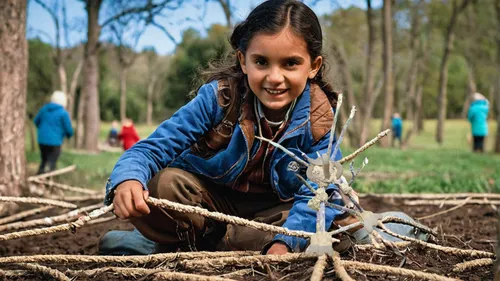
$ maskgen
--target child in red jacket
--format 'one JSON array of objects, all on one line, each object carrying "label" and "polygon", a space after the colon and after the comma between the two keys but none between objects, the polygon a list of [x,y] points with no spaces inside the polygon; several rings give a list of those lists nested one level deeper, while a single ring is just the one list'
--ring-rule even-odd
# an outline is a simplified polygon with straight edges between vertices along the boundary
[{"label": "child in red jacket", "polygon": [[122,128],[120,133],[118,136],[122,143],[124,151],[125,150],[126,150],[133,146],[134,144],[140,140],[140,138],[133,124],[132,120],[128,119],[125,119],[122,123]]}]

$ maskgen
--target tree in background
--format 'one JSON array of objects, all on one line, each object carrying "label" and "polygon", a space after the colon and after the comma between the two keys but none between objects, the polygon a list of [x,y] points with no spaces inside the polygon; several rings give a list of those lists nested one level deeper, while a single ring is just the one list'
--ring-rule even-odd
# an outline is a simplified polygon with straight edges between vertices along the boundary
[{"label": "tree in background", "polygon": [[453,46],[454,35],[458,17],[464,10],[471,1],[469,0],[462,0],[459,5],[458,0],[452,0],[452,11],[450,19],[447,27],[445,33],[444,50],[441,62],[439,78],[439,85],[438,92],[439,94],[437,102],[438,106],[438,119],[436,131],[436,141],[441,145],[443,141],[444,122],[446,118],[447,106],[447,94],[448,72],[448,60],[452,50]]},{"label": "tree in background", "polygon": [[165,90],[165,97],[164,104],[166,108],[176,109],[188,102],[193,97],[188,94],[194,91],[203,82],[199,80],[199,71],[208,67],[210,61],[223,59],[230,49],[227,39],[227,30],[225,26],[218,25],[214,25],[209,29],[207,38],[202,38],[198,32],[193,29],[189,29],[183,33],[182,42],[178,45],[167,75],[167,87]]},{"label": "tree in background", "polygon": [[[0,4],[0,53],[2,57],[0,61],[0,195],[15,196],[21,195],[26,182],[26,168],[24,134],[25,127],[26,101],[27,63],[26,18],[27,0],[2,0]],[[0,215],[16,210],[3,203],[0,207]]]},{"label": "tree in background", "polygon": [[[383,91],[385,99],[384,100],[384,112],[381,131],[385,130],[391,126],[391,118],[394,108],[394,83],[392,58],[393,58],[392,29],[392,14],[391,10],[392,0],[384,0],[383,7],[383,23],[382,27],[383,47],[383,58],[384,78]],[[381,147],[389,147],[390,143],[390,138],[384,138],[380,140]]]},{"label": "tree in background", "polygon": [[[98,61],[99,41],[101,30],[117,20],[121,19],[138,23],[140,22],[160,28],[171,40],[175,41],[166,28],[155,21],[156,16],[166,11],[174,11],[180,7],[183,1],[181,0],[168,0],[156,1],[152,0],[134,1],[117,0],[113,1],[97,0],[80,0],[85,3],[85,7],[87,12],[87,41],[85,45],[83,73],[84,72],[82,100],[84,109],[84,135],[83,142],[76,142],[84,146],[85,150],[90,151],[97,151],[100,123],[100,113],[98,87],[99,85],[99,65]],[[107,1],[110,15],[99,24],[99,17],[103,2]]]},{"label": "tree in background", "polygon": [[55,40],[52,40],[54,47],[52,56],[59,78],[59,89],[67,94],[68,101],[67,106],[67,110],[69,113],[72,120],[73,118],[75,99],[75,95],[79,78],[83,64],[83,56],[81,56],[73,73],[70,83],[68,86],[67,71],[67,67],[64,63],[79,50],[69,48],[63,49],[61,46],[61,37],[63,36],[67,47],[72,45],[69,38],[69,33],[72,31],[68,23],[66,9],[65,1],[60,1],[56,0],[49,6],[46,1],[38,0],[34,0],[34,2],[41,6],[45,10],[48,12],[55,26]]},{"label": "tree in background", "polygon": [[133,29],[129,21],[122,20],[118,20],[113,23],[110,26],[113,31],[113,34],[116,40],[116,47],[120,69],[120,119],[124,121],[127,117],[127,75],[129,68],[133,65],[138,54],[134,51],[140,38],[144,31],[144,28],[137,29],[132,36],[133,43],[128,43],[126,37],[126,33],[132,29]]},{"label": "tree in background", "polygon": [[[497,25],[496,31],[497,33],[496,37],[497,43],[496,58],[497,74],[496,85],[495,106],[496,120],[497,124],[496,133],[494,152],[500,154],[500,79],[498,79],[498,73],[500,73],[500,0],[495,0],[495,6]],[[499,254],[499,250],[497,246],[497,254]],[[500,279],[500,277],[497,278]]]}]

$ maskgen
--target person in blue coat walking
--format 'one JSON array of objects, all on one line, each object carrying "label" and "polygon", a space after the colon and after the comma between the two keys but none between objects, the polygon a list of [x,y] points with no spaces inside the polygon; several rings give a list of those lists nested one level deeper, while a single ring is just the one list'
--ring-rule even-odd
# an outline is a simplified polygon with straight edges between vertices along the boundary
[{"label": "person in blue coat walking", "polygon": [[471,124],[471,127],[473,139],[473,152],[484,152],[484,140],[488,133],[488,129],[487,118],[489,110],[489,103],[487,99],[483,95],[479,93],[473,93],[473,100],[469,108],[468,113],[468,119]]},{"label": "person in blue coat walking", "polygon": [[38,135],[37,139],[41,154],[41,163],[37,174],[41,174],[45,172],[47,164],[51,171],[56,169],[56,164],[61,152],[61,146],[65,137],[71,138],[73,134],[73,130],[68,112],[64,109],[67,103],[67,98],[65,93],[61,91],[55,91],[51,97],[51,101],[42,107],[37,114],[34,120],[37,130]]}]

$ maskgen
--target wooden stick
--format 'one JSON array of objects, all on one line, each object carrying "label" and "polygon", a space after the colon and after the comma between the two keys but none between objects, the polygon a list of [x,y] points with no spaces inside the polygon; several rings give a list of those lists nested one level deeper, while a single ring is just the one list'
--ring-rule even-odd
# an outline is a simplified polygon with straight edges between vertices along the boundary
[{"label": "wooden stick", "polygon": [[77,206],[73,204],[65,202],[55,200],[51,199],[47,199],[35,197],[16,197],[4,196],[0,196],[0,202],[8,202],[21,203],[36,204],[54,206],[64,208],[72,209],[77,208]]},{"label": "wooden stick", "polygon": [[76,169],[76,165],[72,165],[61,169],[55,170],[51,172],[46,173],[34,176],[28,177],[28,183],[37,179],[41,179],[54,176],[59,175],[70,172]]},{"label": "wooden stick", "polygon": [[417,218],[419,220],[427,219],[444,214],[448,213],[449,212],[453,211],[462,207],[468,203],[469,200],[470,202],[471,197],[468,197],[460,204],[456,206],[446,210],[440,212],[425,216]]}]

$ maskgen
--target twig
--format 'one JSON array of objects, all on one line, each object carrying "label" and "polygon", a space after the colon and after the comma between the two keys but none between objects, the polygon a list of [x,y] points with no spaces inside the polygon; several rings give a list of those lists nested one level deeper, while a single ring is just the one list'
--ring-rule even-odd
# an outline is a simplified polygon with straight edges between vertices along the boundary
[{"label": "twig", "polygon": [[18,230],[18,229],[34,227],[39,226],[50,226],[56,223],[65,222],[75,219],[79,215],[85,212],[98,208],[102,207],[102,203],[93,205],[77,209],[61,215],[51,217],[47,217],[28,221],[15,222],[10,224],[0,225],[0,232],[12,230]]},{"label": "twig", "polygon": [[[369,250],[371,251],[375,246],[372,244],[355,244],[354,247],[357,250],[364,251]],[[393,245],[399,248],[405,248],[412,244],[410,243],[412,242],[405,241],[401,242],[394,242]]]},{"label": "twig", "polygon": [[40,255],[20,256],[0,257],[0,264],[25,263],[47,263],[68,264],[97,263],[101,264],[112,263],[120,263],[134,265],[143,265],[151,263],[162,263],[169,260],[182,260],[202,258],[236,257],[241,256],[249,256],[259,254],[255,251],[235,251],[233,252],[185,252],[160,254],[128,256],[110,256],[88,255]]},{"label": "twig", "polygon": [[25,211],[6,217],[0,219],[0,225],[1,225],[12,222],[17,221],[26,217],[27,217],[41,213],[51,209],[55,207],[51,206],[45,206],[38,208],[34,209]]},{"label": "twig", "polygon": [[166,268],[154,268],[148,269],[150,268],[128,267],[105,267],[101,268],[84,270],[73,270],[67,269],[65,272],[67,275],[75,277],[83,276],[87,278],[91,278],[103,274],[108,273],[112,273],[122,275],[120,276],[135,278],[153,274],[159,272],[167,270]]},{"label": "twig", "polygon": [[252,272],[252,269],[240,269],[242,270],[237,270],[232,272],[220,275],[218,276],[224,278],[241,277],[246,275]]},{"label": "twig", "polygon": [[312,281],[321,281],[323,278],[324,270],[327,264],[327,260],[328,256],[325,254],[319,257],[318,257],[317,261],[313,269],[313,272],[310,279]]},{"label": "twig", "polygon": [[77,202],[93,200],[98,200],[103,201],[105,196],[104,194],[93,194],[95,195],[85,196],[51,196],[52,199],[56,199],[66,201],[73,202]]},{"label": "twig", "polygon": [[48,267],[35,264],[21,263],[17,264],[22,267],[35,272],[45,274],[55,279],[53,280],[66,281],[70,281],[70,279],[65,275],[61,272],[59,271]]},{"label": "twig", "polygon": [[400,235],[391,231],[384,226],[380,221],[377,226],[385,232],[393,236],[404,240],[413,242],[417,244],[448,253],[462,256],[481,257],[491,257],[489,258],[496,256],[492,253],[483,251],[473,250],[469,250],[461,249],[450,247],[446,247],[430,243],[425,242],[418,239],[412,238],[402,235]]},{"label": "twig", "polygon": [[32,230],[28,230],[0,235],[0,241],[3,241],[15,239],[31,236],[34,236],[42,234],[46,234],[64,231],[70,230],[74,232],[77,229],[81,227],[91,220],[101,216],[109,212],[113,209],[113,204],[93,211],[89,215],[80,217],[75,221],[70,223],[44,228]]},{"label": "twig", "polygon": [[436,274],[420,272],[413,270],[388,266],[373,264],[366,263],[354,261],[347,261],[343,260],[342,263],[344,267],[373,272],[398,275],[406,277],[414,278],[418,280],[444,281],[456,281],[460,279],[444,277]]},{"label": "twig", "polygon": [[417,218],[419,220],[427,219],[444,214],[448,213],[449,212],[453,211],[462,207],[468,203],[469,200],[470,202],[471,197],[467,197],[462,203],[456,206],[449,209],[432,214],[425,216]]},{"label": "twig", "polygon": [[[439,200],[412,200],[414,201],[408,200],[404,201],[404,204],[412,206],[419,205],[455,205],[464,203],[465,200],[449,200],[445,201]],[[468,201],[466,204],[485,205],[500,205],[500,200],[494,201],[490,201],[483,199],[473,199]]]},{"label": "twig", "polygon": [[[186,205],[174,202],[164,199],[158,199],[151,197],[147,198],[147,202],[153,205],[173,210],[182,213],[193,213],[197,214],[220,221],[232,224],[245,226],[253,228],[259,230],[272,232],[286,235],[307,238],[311,237],[315,234],[310,232],[290,230],[286,228],[276,226],[249,220],[244,219],[237,217],[224,214],[217,212],[211,212],[205,209],[199,207]],[[339,240],[335,238],[332,238],[332,242],[339,242]]]},{"label": "twig", "polygon": [[494,261],[493,259],[489,258],[481,258],[483,259],[478,259],[470,261],[463,262],[455,265],[453,271],[454,272],[462,272],[473,268],[476,267],[484,266],[493,265]]},{"label": "twig", "polygon": [[76,169],[76,165],[72,165],[61,169],[55,170],[51,172],[46,173],[34,176],[28,177],[28,183],[37,179],[41,179],[54,176],[59,175],[70,172]]},{"label": "twig", "polygon": [[379,220],[383,223],[395,222],[397,223],[409,225],[421,230],[432,235],[437,237],[437,232],[428,227],[417,222],[415,222],[401,218],[393,216],[387,216]]},{"label": "twig", "polygon": [[393,194],[395,193],[377,194],[370,193],[368,194],[359,194],[359,197],[371,197],[386,198],[409,199],[421,198],[422,199],[432,199],[455,198],[465,198],[469,197],[474,198],[481,198],[500,199],[500,194],[494,193],[445,193],[447,194],[439,193],[425,193],[403,194]]},{"label": "twig", "polygon": [[77,208],[77,206],[73,204],[65,202],[50,199],[46,199],[34,197],[18,197],[0,196],[0,202],[5,202],[24,203],[33,204],[46,205],[59,207],[71,209]]},{"label": "twig", "polygon": [[187,269],[210,269],[228,266],[247,266],[256,264],[262,266],[266,263],[296,262],[306,260],[312,260],[317,259],[317,255],[308,254],[300,253],[290,253],[282,255],[258,255],[254,256],[234,257],[225,257],[217,259],[210,258],[198,260],[191,260],[180,261],[179,264],[182,268]]},{"label": "twig", "polygon": [[349,276],[344,267],[340,258],[340,256],[338,252],[334,251],[333,256],[334,269],[337,276],[338,277],[343,281],[355,281],[354,279]]},{"label": "twig", "polygon": [[162,280],[183,281],[235,281],[232,279],[225,278],[214,276],[205,276],[201,275],[184,273],[176,272],[161,272],[154,274],[153,280]]},{"label": "twig", "polygon": [[79,187],[76,187],[51,181],[44,180],[35,178],[35,179],[30,180],[33,182],[58,188],[63,190],[68,191],[76,192],[91,195],[96,195],[101,193],[100,191],[90,190]]},{"label": "twig", "polygon": [[374,144],[383,137],[387,136],[387,135],[390,131],[390,129],[388,129],[380,133],[374,138],[368,142],[351,154],[339,160],[339,163],[342,164],[349,161],[353,159],[362,152],[367,149]]}]

